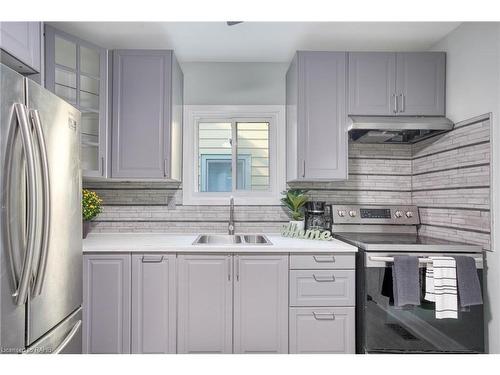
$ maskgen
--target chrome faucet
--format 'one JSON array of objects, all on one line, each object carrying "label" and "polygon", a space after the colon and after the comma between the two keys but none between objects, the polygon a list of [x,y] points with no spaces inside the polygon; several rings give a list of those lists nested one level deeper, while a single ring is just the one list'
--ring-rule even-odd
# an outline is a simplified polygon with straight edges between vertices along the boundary
[{"label": "chrome faucet", "polygon": [[232,196],[230,199],[230,209],[228,227],[228,234],[230,235],[234,235],[234,199]]}]

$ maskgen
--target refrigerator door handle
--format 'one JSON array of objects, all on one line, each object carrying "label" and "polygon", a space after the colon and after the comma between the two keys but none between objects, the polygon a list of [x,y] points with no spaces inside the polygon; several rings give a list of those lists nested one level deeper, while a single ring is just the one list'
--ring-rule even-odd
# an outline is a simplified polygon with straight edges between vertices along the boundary
[{"label": "refrigerator door handle", "polygon": [[[20,276],[15,275],[15,268],[12,269],[15,283],[15,291],[12,295],[17,305],[22,305],[26,302],[31,280],[33,259],[36,247],[35,240],[37,211],[36,200],[35,162],[33,141],[30,129],[25,105],[20,103],[14,103],[14,113],[11,119],[11,134],[8,147],[12,150],[16,125],[19,125],[23,150],[27,168],[27,227],[26,248],[23,258]],[[10,224],[11,196],[12,196],[11,189],[12,187],[10,182],[12,170],[12,152],[9,152],[8,157],[6,180],[6,202],[5,215],[7,219],[5,220],[7,243],[8,251],[12,252],[14,247],[12,240],[12,228]]]},{"label": "refrigerator door handle", "polygon": [[77,333],[80,328],[82,324],[82,320],[78,320],[75,324],[71,330],[61,343],[56,347],[52,353],[53,354],[58,354],[64,349]]},{"label": "refrigerator door handle", "polygon": [[43,193],[42,210],[41,214],[43,222],[40,251],[40,257],[37,268],[35,280],[32,291],[34,297],[41,293],[45,277],[48,256],[50,225],[50,218],[51,214],[50,209],[51,205],[50,198],[50,185],[48,161],[48,157],[45,139],[42,128],[40,116],[38,110],[30,110],[29,114],[35,131],[41,161],[42,189]]}]

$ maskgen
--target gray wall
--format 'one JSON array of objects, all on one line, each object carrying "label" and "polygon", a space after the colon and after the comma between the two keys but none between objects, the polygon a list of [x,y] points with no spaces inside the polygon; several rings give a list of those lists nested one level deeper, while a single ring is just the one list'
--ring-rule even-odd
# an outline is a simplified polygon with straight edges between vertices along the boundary
[{"label": "gray wall", "polygon": [[257,63],[205,62],[186,62],[181,64],[184,75],[184,104],[189,105],[270,105],[285,104],[285,75],[289,64],[279,63]]},{"label": "gray wall", "polygon": [[493,114],[491,127],[493,135],[492,142],[497,147],[492,147],[492,165],[497,167],[492,168],[492,210],[494,227],[492,251],[487,253],[488,270],[486,280],[487,297],[486,297],[488,330],[487,334],[490,353],[500,353],[500,255],[499,246],[500,221],[498,216],[500,212],[500,201],[498,191],[500,184],[500,175],[498,166],[500,165],[500,150],[498,146],[500,131],[498,119],[500,114],[500,23],[471,23],[462,24],[432,48],[433,50],[446,51],[447,55],[446,105],[447,109],[447,116],[456,122],[462,121],[489,112]]}]

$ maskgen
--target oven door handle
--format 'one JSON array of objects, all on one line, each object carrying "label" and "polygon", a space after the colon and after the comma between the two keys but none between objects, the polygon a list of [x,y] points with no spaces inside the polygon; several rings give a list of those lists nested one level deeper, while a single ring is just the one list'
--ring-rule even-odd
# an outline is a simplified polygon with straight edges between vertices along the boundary
[{"label": "oven door handle", "polygon": [[[368,268],[380,268],[387,267],[389,264],[394,262],[394,257],[392,254],[382,255],[366,255],[366,262],[365,266]],[[482,255],[479,254],[473,255],[467,254],[474,258],[476,265],[476,269],[484,269],[484,261]],[[432,264],[432,259],[429,258],[429,256],[420,256],[419,259],[419,265],[425,265]],[[435,256],[445,256],[464,255],[468,255],[466,254],[459,254],[455,253],[451,254],[441,254],[432,254]]]}]

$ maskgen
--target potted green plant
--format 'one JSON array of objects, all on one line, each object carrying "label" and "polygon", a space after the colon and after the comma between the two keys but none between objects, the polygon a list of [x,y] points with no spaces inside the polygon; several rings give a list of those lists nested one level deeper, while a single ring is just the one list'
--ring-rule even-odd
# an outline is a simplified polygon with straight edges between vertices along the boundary
[{"label": "potted green plant", "polygon": [[304,206],[309,199],[306,194],[308,190],[291,188],[282,192],[283,198],[281,198],[281,202],[288,208],[291,219],[290,224],[299,230],[303,230],[305,225],[304,220]]},{"label": "potted green plant", "polygon": [[83,233],[83,238],[86,238],[90,230],[90,223],[98,214],[102,212],[102,199],[94,191],[83,189],[82,192],[82,203]]}]

